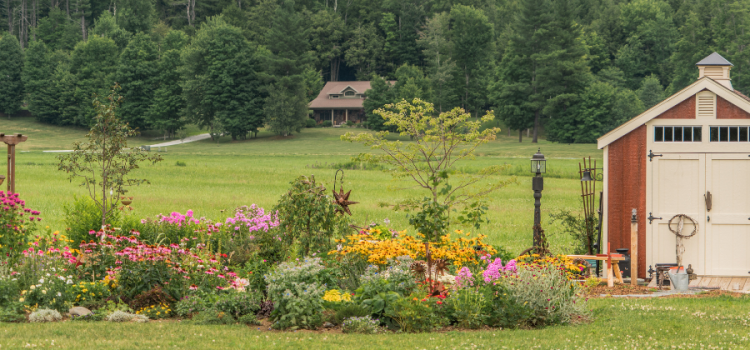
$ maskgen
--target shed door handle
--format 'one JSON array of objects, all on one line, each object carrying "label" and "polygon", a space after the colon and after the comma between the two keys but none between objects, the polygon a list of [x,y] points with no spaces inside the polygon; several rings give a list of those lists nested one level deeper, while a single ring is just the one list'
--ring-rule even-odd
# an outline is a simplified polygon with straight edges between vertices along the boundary
[{"label": "shed door handle", "polygon": [[710,191],[707,191],[705,195],[704,193],[705,204],[706,202],[706,207],[707,211],[710,211],[712,208],[712,195]]}]

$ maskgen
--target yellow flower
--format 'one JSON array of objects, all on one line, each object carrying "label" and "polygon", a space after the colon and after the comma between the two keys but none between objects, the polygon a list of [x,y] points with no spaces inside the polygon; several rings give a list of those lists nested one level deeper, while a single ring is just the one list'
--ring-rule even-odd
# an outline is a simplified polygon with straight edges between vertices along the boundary
[{"label": "yellow flower", "polygon": [[23,297],[19,299],[19,302],[24,302],[25,299]]}]

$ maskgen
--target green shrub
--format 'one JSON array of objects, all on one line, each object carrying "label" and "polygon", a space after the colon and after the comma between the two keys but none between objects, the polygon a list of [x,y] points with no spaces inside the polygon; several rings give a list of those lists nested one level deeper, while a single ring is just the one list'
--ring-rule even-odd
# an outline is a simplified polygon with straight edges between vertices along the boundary
[{"label": "green shrub", "polygon": [[337,325],[341,324],[346,319],[354,317],[370,317],[371,313],[370,309],[364,306],[358,304],[352,303],[345,303],[336,310],[331,322]]},{"label": "green shrub", "polygon": [[349,120],[350,121],[347,121],[345,125],[350,127],[355,125],[357,124],[353,121]]},{"label": "green shrub", "polygon": [[[63,207],[64,213],[64,222],[68,230],[67,237],[72,240],[71,247],[77,249],[82,240],[88,242],[95,237],[88,232],[93,231],[97,231],[101,229],[102,215],[102,210],[91,198],[82,196],[74,196],[73,202]],[[116,210],[109,214],[106,222],[116,228],[120,222],[120,211]]]},{"label": "green shrub", "polygon": [[342,327],[342,333],[376,334],[380,329],[379,324],[379,320],[373,320],[368,314],[367,316],[346,318],[343,322]]},{"label": "green shrub", "polygon": [[260,325],[260,323],[257,319],[256,315],[254,314],[247,314],[238,318],[237,320],[240,324],[244,324],[249,326],[254,325]]},{"label": "green shrub", "polygon": [[176,164],[176,166],[183,167],[187,166],[187,164],[185,162],[181,161],[177,161]]},{"label": "green shrub", "polygon": [[332,127],[333,124],[332,123],[330,120],[325,120],[320,123],[320,125],[323,127]]},{"label": "green shrub", "polygon": [[486,321],[487,325],[495,327],[510,328],[515,328],[520,325],[528,323],[528,320],[532,319],[533,313],[531,309],[519,301],[508,289],[505,285],[501,283],[487,285],[482,288],[485,298],[488,302],[486,303],[484,313],[489,316]]},{"label": "green shrub", "polygon": [[309,118],[306,121],[306,128],[315,128],[317,125],[317,121],[316,123],[315,119]]},{"label": "green shrub", "polygon": [[232,316],[226,313],[218,311],[214,309],[208,309],[200,312],[195,315],[192,320],[197,324],[206,325],[223,325],[234,324],[236,321]]},{"label": "green shrub", "polygon": [[448,324],[448,320],[439,313],[436,309],[435,301],[425,298],[425,294],[417,293],[404,298],[400,298],[390,305],[386,313],[386,315],[394,320],[402,332],[428,332],[439,329]]},{"label": "green shrub", "polygon": [[534,265],[520,266],[516,278],[503,279],[509,291],[517,301],[531,309],[532,316],[528,323],[533,326],[538,326],[570,323],[573,319],[587,318],[588,314],[585,301],[580,285],[569,280],[559,266],[550,264]]},{"label": "green shrub", "polygon": [[250,290],[246,292],[233,292],[220,296],[219,298],[214,304],[213,308],[218,311],[227,313],[238,319],[243,316],[252,314],[253,316],[260,308],[261,299],[260,295]]},{"label": "green shrub", "polygon": [[186,296],[176,303],[174,307],[175,314],[180,317],[188,317],[192,315],[206,310],[211,307],[213,303],[211,299],[206,297],[202,297],[195,295]]},{"label": "green shrub", "polygon": [[483,293],[476,288],[472,287],[458,289],[445,300],[450,307],[453,318],[456,320],[456,325],[461,328],[473,329],[477,329],[484,325],[489,316],[485,312],[485,307],[487,302]]},{"label": "green shrub", "polygon": [[275,267],[272,271],[265,275],[265,279],[268,284],[268,297],[275,302],[271,318],[274,322],[273,327],[277,329],[296,329],[300,328],[315,329],[322,324],[323,302],[322,298],[325,292],[327,284],[332,282],[330,272],[325,269],[319,258],[308,258],[301,262],[284,262]]},{"label": "green shrub", "polygon": [[17,279],[10,276],[4,276],[0,275],[0,308],[3,308],[15,302],[17,302],[21,291],[18,284]]}]

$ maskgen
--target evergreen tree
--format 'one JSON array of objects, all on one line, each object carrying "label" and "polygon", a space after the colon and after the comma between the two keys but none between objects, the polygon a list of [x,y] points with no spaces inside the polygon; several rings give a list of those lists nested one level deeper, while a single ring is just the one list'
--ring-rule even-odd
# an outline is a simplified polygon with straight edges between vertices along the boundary
[{"label": "evergreen tree", "polygon": [[309,47],[308,37],[309,31],[305,26],[300,15],[294,12],[294,1],[287,0],[276,10],[274,23],[266,35],[267,46],[271,53],[266,60],[267,68],[265,74],[266,80],[270,82],[269,92],[264,110],[267,122],[272,131],[283,136],[287,136],[293,131],[299,132],[305,127],[308,116],[306,93],[306,88],[304,84],[304,72],[312,61],[312,57],[308,51]]},{"label": "evergreen tree", "polygon": [[427,68],[427,75],[429,79],[432,95],[431,100],[437,108],[438,113],[442,113],[445,107],[446,111],[457,104],[455,94],[449,85],[453,78],[456,71],[456,64],[451,60],[452,44],[449,38],[449,34],[450,16],[448,12],[438,14],[427,20],[424,30],[420,34],[420,38],[417,42],[423,47],[423,51]]},{"label": "evergreen tree", "polygon": [[378,35],[375,26],[369,25],[360,25],[353,29],[349,39],[346,43],[345,59],[348,65],[356,68],[356,76],[358,80],[364,80],[370,77],[378,69],[378,62],[381,58],[383,49],[383,39]]},{"label": "evergreen tree", "polygon": [[637,92],[639,98],[642,102],[645,108],[648,109],[664,100],[664,90],[662,86],[659,82],[658,76],[653,75],[644,78],[640,87]]},{"label": "evergreen tree", "polygon": [[370,81],[371,88],[366,91],[367,97],[363,102],[363,106],[366,116],[366,120],[365,124],[367,128],[377,131],[385,131],[383,130],[395,131],[395,127],[383,125],[385,121],[382,116],[374,113],[375,110],[382,108],[387,104],[396,103],[395,89],[390,82],[378,76],[373,75]]},{"label": "evergreen tree", "polygon": [[485,103],[485,97],[487,93],[488,74],[491,72],[494,34],[493,26],[481,10],[461,5],[454,5],[450,12],[451,22],[451,39],[453,46],[452,56],[457,68],[455,80],[456,95],[461,99],[461,103],[464,109],[478,116],[479,110]]},{"label": "evergreen tree", "polygon": [[152,123],[147,114],[150,108],[154,93],[158,71],[157,48],[149,36],[143,33],[137,33],[120,55],[116,78],[122,89],[123,102],[120,107],[120,118],[132,128],[138,130],[150,129]]},{"label": "evergreen tree", "polygon": [[540,76],[545,57],[548,53],[550,33],[548,29],[551,19],[548,10],[548,0],[523,0],[521,4],[521,8],[513,24],[513,33],[508,48],[498,69],[496,82],[492,88],[492,95],[493,104],[500,117],[509,128],[519,130],[519,142],[522,141],[522,130],[540,124],[542,111],[547,102],[547,96],[542,85]]},{"label": "evergreen tree", "polygon": [[[105,37],[91,36],[88,41],[78,43],[71,55],[70,73],[75,74],[74,104],[78,110],[77,115],[72,118],[72,125],[88,126],[95,114],[92,103],[94,94],[101,96],[106,96],[115,82],[115,78],[119,49],[113,40]],[[69,120],[70,116],[66,115],[63,119]]]},{"label": "evergreen tree", "polygon": [[222,132],[231,135],[233,139],[243,139],[263,125],[262,118],[262,98],[257,75],[259,51],[245,40],[241,30],[226,23],[221,16],[210,18],[200,26],[192,43],[183,50],[182,57],[184,64],[183,71],[183,95],[186,102],[186,115],[195,123],[202,127],[208,128],[215,141]]},{"label": "evergreen tree", "polygon": [[158,86],[154,92],[153,101],[149,114],[149,118],[154,129],[161,130],[168,136],[173,136],[185,125],[186,121],[182,116],[185,103],[182,93],[180,69],[181,69],[182,63],[179,50],[171,49],[162,53],[158,66]]},{"label": "evergreen tree", "polygon": [[343,47],[344,39],[347,34],[345,25],[343,20],[337,13],[326,10],[321,10],[314,14],[311,20],[312,24],[310,41],[313,49],[315,51],[318,67],[328,72],[329,81],[338,81],[341,61],[343,54]]},{"label": "evergreen tree", "polygon": [[73,49],[76,43],[81,40],[81,34],[80,29],[76,24],[70,20],[64,10],[55,7],[50,10],[47,16],[39,19],[36,31],[37,40],[43,41],[47,46],[50,51],[63,50],[69,51]]},{"label": "evergreen tree", "polygon": [[674,51],[670,59],[671,64],[674,70],[674,74],[668,90],[673,93],[680,90],[694,82],[698,76],[695,64],[713,52],[711,48],[710,28],[700,21],[699,16],[695,13],[691,11],[688,15],[685,23],[680,29],[681,39],[674,45]]},{"label": "evergreen tree", "polygon": [[114,16],[108,12],[106,12],[96,19],[93,27],[91,30],[91,34],[95,36],[106,37],[113,40],[121,50],[127,46],[132,37],[131,33],[125,30],[118,25]]},{"label": "evergreen tree", "polygon": [[148,33],[154,25],[154,15],[155,17],[153,0],[117,0],[117,23],[125,30],[132,33],[136,33],[141,32]]},{"label": "evergreen tree", "polygon": [[24,56],[19,41],[15,36],[5,33],[0,39],[0,111],[9,117],[20,111],[24,96],[24,85],[22,80],[22,76],[24,61]]},{"label": "evergreen tree", "polygon": [[29,110],[34,117],[39,121],[53,124],[58,114],[56,109],[55,96],[53,92],[54,83],[51,79],[54,73],[54,67],[50,59],[50,54],[44,42],[40,41],[31,41],[26,52],[23,73],[23,80],[25,89],[28,93],[27,101]]}]

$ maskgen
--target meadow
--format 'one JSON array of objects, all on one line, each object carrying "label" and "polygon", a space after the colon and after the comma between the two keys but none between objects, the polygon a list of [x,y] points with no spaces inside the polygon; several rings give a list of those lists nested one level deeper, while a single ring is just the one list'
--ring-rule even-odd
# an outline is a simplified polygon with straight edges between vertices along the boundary
[{"label": "meadow", "polygon": [[[336,169],[346,165],[344,184],[346,190],[352,190],[351,200],[361,202],[353,207],[353,221],[360,226],[389,219],[393,228],[402,229],[409,227],[406,213],[380,207],[379,203],[392,203],[407,196],[418,198],[424,194],[409,182],[393,181],[387,172],[351,162],[351,158],[362,152],[371,152],[366,146],[341,141],[340,136],[346,132],[368,132],[358,128],[314,128],[284,139],[262,131],[257,139],[234,141],[227,137],[221,138],[218,143],[208,140],[167,147],[161,154],[164,160],[156,165],[145,165],[133,175],[148,179],[150,184],[131,188],[129,194],[134,197],[132,215],[141,218],[191,209],[199,216],[215,219],[225,218],[223,211],[253,203],[271,209],[293,180],[300,175],[315,175],[316,180],[331,190]],[[487,197],[489,223],[474,232],[487,235],[490,243],[504,246],[512,252],[519,252],[531,245],[533,202],[529,158],[540,148],[548,160],[542,203],[542,222],[554,251],[567,252],[572,243],[569,237],[555,233],[560,230],[557,224],[549,222],[548,213],[562,209],[580,212],[580,182],[578,178],[578,164],[584,156],[601,160],[602,154],[593,144],[558,144],[542,140],[536,145],[526,138],[519,144],[517,135],[509,137],[503,130],[496,140],[479,148],[476,159],[460,163],[457,170],[469,172],[491,165],[507,165],[501,176],[489,176],[488,181],[509,181],[509,185]],[[17,190],[32,208],[42,211],[46,224],[56,231],[64,229],[63,208],[71,203],[74,197],[88,194],[76,181],[69,181],[66,174],[57,170],[57,154],[42,151],[70,149],[73,142],[85,140],[86,129],[55,127],[38,123],[29,118],[0,119],[0,132],[26,134],[30,139],[17,147]],[[162,142],[154,133],[131,138],[129,146],[147,145]],[[196,128],[188,128],[188,135],[202,133]],[[0,167],[5,168],[7,159],[1,157]]]}]

